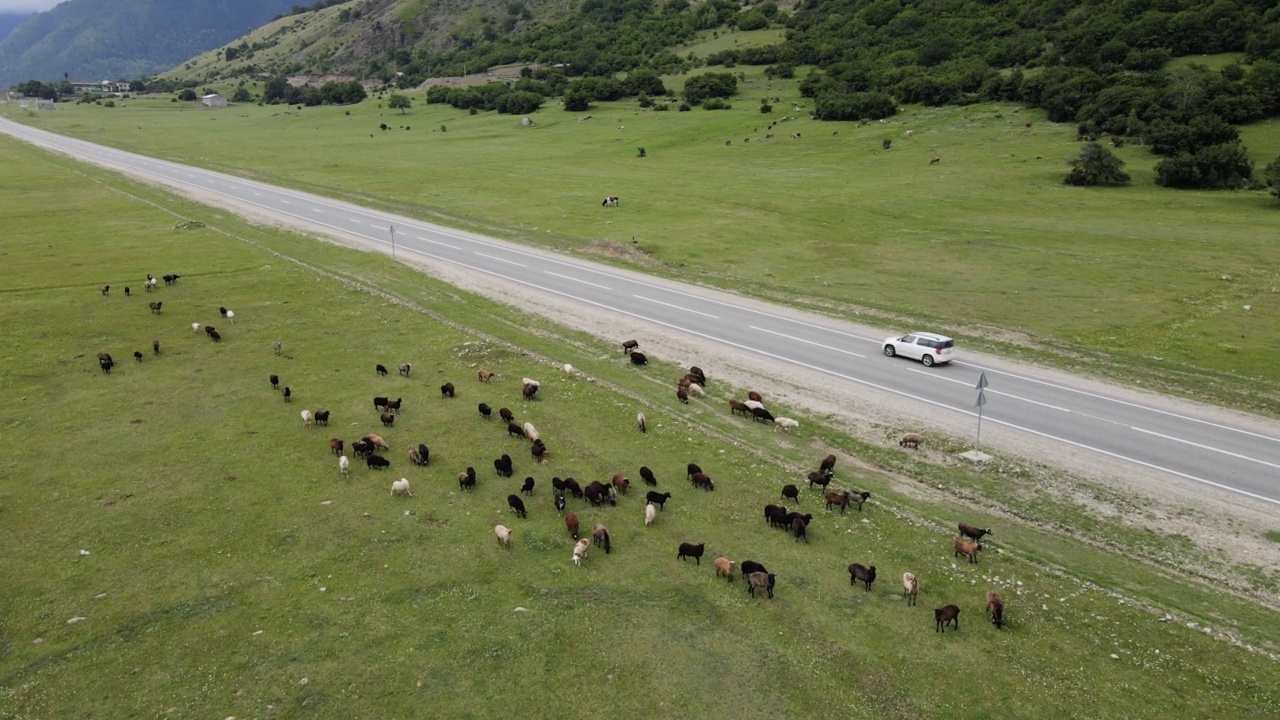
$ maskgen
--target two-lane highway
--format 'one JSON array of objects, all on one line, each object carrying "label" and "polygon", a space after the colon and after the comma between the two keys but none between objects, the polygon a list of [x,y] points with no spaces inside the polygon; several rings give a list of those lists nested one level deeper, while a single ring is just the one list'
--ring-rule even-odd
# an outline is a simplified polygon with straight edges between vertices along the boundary
[{"label": "two-lane highway", "polygon": [[[390,248],[393,228],[396,252],[511,282],[717,343],[730,353],[753,353],[825,374],[834,382],[857,383],[932,406],[940,413],[974,414],[975,384],[984,370],[990,382],[983,423],[993,423],[1198,483],[1225,489],[1267,503],[1280,505],[1280,422],[1209,411],[1186,401],[1145,402],[1139,394],[1092,389],[1097,384],[1053,379],[1033,368],[1014,371],[1007,362],[988,367],[961,346],[957,363],[932,368],[882,355],[880,343],[887,335],[819,315],[810,315],[719,292],[647,276],[262,183],[128,153],[0,120],[0,131],[40,146],[182,191],[198,191],[204,198],[222,198],[227,208],[251,208],[254,215],[277,218],[325,234],[355,237]],[[572,326],[573,318],[557,318]]]}]

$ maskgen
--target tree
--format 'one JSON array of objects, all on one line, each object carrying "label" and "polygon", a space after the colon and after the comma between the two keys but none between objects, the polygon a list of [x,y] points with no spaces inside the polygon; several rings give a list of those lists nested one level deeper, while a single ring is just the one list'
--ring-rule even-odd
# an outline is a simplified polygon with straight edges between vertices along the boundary
[{"label": "tree", "polygon": [[406,109],[409,109],[412,107],[410,99],[405,95],[397,93],[391,93],[388,102],[388,107],[391,109],[400,109],[403,115]]},{"label": "tree", "polygon": [[708,98],[729,98],[736,92],[737,79],[734,75],[727,73],[707,73],[702,75],[691,77],[686,81],[683,91],[686,101],[691,104],[697,104]]},{"label": "tree", "polygon": [[1097,143],[1085,143],[1079,155],[1068,162],[1072,169],[1064,181],[1067,184],[1079,186],[1091,186],[1099,184],[1129,184],[1130,176],[1122,170],[1125,164],[1110,151]]},{"label": "tree", "polygon": [[249,90],[244,86],[242,85],[237,87],[231,99],[234,102],[242,103],[252,101],[252,96]]},{"label": "tree", "polygon": [[1280,199],[1280,156],[1279,156],[1267,166],[1264,172],[1265,181],[1270,188],[1271,193],[1278,199]]},{"label": "tree", "polygon": [[180,91],[177,96],[177,99],[181,101],[194,101],[196,98],[196,94],[194,90],[190,88],[187,88]]},{"label": "tree", "polygon": [[571,85],[564,95],[563,100],[565,110],[572,112],[581,112],[589,109],[592,98],[590,94],[583,88],[575,85]]},{"label": "tree", "polygon": [[1238,189],[1247,185],[1252,177],[1253,163],[1240,141],[1202,147],[1194,152],[1183,152],[1160,161],[1155,167],[1157,184],[1166,187],[1210,189]]}]

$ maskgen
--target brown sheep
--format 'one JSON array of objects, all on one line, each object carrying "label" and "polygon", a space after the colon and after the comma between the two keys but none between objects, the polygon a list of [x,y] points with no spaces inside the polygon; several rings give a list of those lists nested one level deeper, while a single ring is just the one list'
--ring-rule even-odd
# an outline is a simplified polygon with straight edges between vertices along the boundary
[{"label": "brown sheep", "polygon": [[899,440],[899,445],[903,447],[909,447],[917,450],[924,440],[924,439],[919,433],[904,433]]},{"label": "brown sheep", "polygon": [[575,540],[579,538],[579,520],[575,513],[570,513],[564,517],[566,527],[571,536]]},{"label": "brown sheep", "polygon": [[338,438],[331,438],[329,442],[332,451],[334,455],[342,455],[344,451],[344,441]]},{"label": "brown sheep", "polygon": [[733,572],[736,565],[736,561],[731,561],[721,555],[715,559],[714,563],[716,570],[717,577],[724,575],[731,584],[733,581]]},{"label": "brown sheep", "polygon": [[986,594],[986,609],[991,616],[993,624],[1000,630],[1003,626],[1003,602],[999,592],[990,589]]},{"label": "brown sheep", "polygon": [[753,390],[748,392],[748,399],[757,402],[763,402],[761,394]]},{"label": "brown sheep", "polygon": [[390,413],[382,412],[380,416],[381,421],[384,427],[391,427],[393,424],[395,419],[395,415]]},{"label": "brown sheep", "polygon": [[958,616],[960,612],[960,608],[955,605],[948,605],[941,608],[935,608],[935,614],[936,632],[945,632],[945,628],[947,624],[954,622],[954,628],[958,632]]},{"label": "brown sheep", "polygon": [[962,554],[969,558],[970,563],[978,563],[978,554],[983,548],[982,543],[977,543],[957,537],[954,541],[954,552],[953,557],[957,557]]},{"label": "brown sheep", "polygon": [[494,372],[482,369],[478,370],[478,377],[479,381],[483,382],[490,383],[495,374]]},{"label": "brown sheep", "polygon": [[731,410],[731,414],[735,414],[740,412],[745,416],[751,416],[751,409],[743,402],[735,400],[730,400],[729,405]]},{"label": "brown sheep", "polygon": [[612,484],[621,494],[626,494],[629,488],[629,479],[620,474],[617,474],[612,477]]}]

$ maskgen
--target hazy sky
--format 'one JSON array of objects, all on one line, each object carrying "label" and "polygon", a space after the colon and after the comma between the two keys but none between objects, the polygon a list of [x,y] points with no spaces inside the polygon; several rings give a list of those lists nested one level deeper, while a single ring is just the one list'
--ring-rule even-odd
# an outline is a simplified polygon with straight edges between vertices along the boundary
[{"label": "hazy sky", "polygon": [[63,0],[0,0],[0,13],[29,13],[45,11],[50,9],[61,2]]}]

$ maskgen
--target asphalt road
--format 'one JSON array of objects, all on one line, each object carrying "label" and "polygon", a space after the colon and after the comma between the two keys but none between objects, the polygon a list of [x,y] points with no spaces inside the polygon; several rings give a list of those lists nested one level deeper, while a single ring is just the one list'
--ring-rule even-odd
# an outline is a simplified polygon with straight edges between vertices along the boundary
[{"label": "asphalt road", "polygon": [[927,368],[906,359],[883,357],[880,346],[886,335],[852,331],[842,323],[727,295],[396,216],[296,191],[132,154],[46,132],[0,118],[0,131],[93,163],[183,190],[198,189],[203,195],[253,209],[256,214],[314,228],[317,232],[358,237],[390,248],[394,232],[395,251],[517,283],[572,300],[723,344],[728,352],[755,353],[827,374],[837,381],[865,385],[935,407],[940,412],[975,416],[976,383],[984,371],[988,381],[982,423],[999,424],[1092,453],[1162,471],[1187,482],[1205,484],[1280,506],[1280,423],[1258,418],[1208,420],[1223,413],[1202,412],[1190,402],[1135,402],[1129,393],[1098,391],[1095,383],[1048,380],[1033,368],[1017,372],[972,364],[959,347],[955,363]]}]

